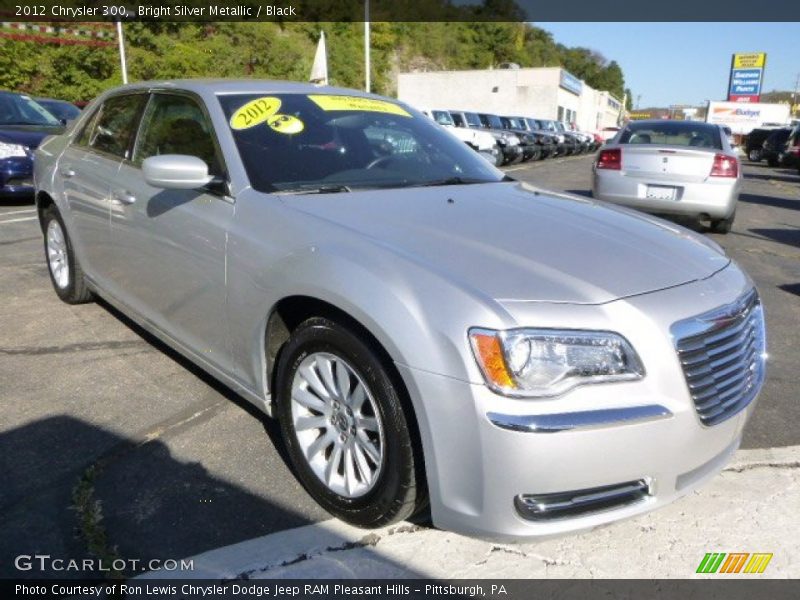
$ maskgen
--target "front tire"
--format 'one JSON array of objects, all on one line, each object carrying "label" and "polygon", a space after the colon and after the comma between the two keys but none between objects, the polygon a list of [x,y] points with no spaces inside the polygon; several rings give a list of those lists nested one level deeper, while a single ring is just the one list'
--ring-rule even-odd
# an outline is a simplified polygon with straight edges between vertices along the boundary
[{"label": "front tire", "polygon": [[370,344],[341,325],[329,319],[314,317],[298,326],[281,352],[278,368],[277,389],[277,411],[282,432],[295,473],[310,495],[335,517],[361,527],[376,528],[409,518],[423,505],[424,485],[408,422],[397,390],[379,355]]},{"label": "front tire", "polygon": [[750,161],[755,162],[759,162],[763,159],[762,158],[761,150],[755,149],[751,149],[748,157]]},{"label": "front tire", "polygon": [[43,210],[44,245],[45,255],[52,284],[56,293],[61,300],[69,304],[79,304],[91,301],[93,296],[87,285],[83,271],[76,255],[62,218],[56,206],[52,204]]}]

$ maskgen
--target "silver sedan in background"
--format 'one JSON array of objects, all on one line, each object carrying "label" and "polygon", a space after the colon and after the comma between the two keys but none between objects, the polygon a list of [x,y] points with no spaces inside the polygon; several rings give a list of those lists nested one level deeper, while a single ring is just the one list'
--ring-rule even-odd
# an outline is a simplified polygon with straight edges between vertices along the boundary
[{"label": "silver sedan in background", "polygon": [[592,194],[595,198],[629,206],[651,213],[683,215],[709,221],[713,232],[728,233],[734,223],[736,206],[741,186],[741,169],[737,155],[730,145],[727,137],[719,126],[700,122],[682,121],[641,121],[630,123],[599,151],[593,166]]}]

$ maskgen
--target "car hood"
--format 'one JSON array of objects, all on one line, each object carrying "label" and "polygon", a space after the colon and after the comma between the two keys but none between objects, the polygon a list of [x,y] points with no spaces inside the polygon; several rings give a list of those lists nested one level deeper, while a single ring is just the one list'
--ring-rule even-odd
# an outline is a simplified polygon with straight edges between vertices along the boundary
[{"label": "car hood", "polygon": [[348,235],[356,235],[411,260],[461,286],[477,290],[501,302],[518,301],[594,304],[672,287],[711,276],[730,262],[713,243],[683,228],[645,215],[588,199],[545,191],[517,182],[343,193],[332,195],[284,196],[287,205],[349,229]]},{"label": "car hood", "polygon": [[64,127],[56,127],[25,125],[0,125],[0,142],[3,142],[23,145],[33,149],[37,148],[44,138],[53,135],[58,135],[64,131]]}]

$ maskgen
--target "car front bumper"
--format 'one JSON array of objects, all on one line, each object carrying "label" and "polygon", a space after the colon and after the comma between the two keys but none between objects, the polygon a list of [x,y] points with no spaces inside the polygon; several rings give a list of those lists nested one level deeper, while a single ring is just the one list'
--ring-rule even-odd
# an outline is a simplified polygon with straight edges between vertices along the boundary
[{"label": "car front bumper", "polygon": [[[468,382],[398,365],[415,406],[424,449],[434,524],[443,528],[494,539],[538,538],[584,530],[649,511],[674,501],[720,471],[739,445],[743,430],[756,401],[728,419],[709,428],[700,423],[669,334],[672,323],[733,301],[752,285],[737,267],[728,267],[710,279],[599,306],[527,306],[515,303],[511,312],[521,324],[549,327],[571,315],[570,327],[616,330],[626,336],[640,355],[648,374],[635,382],[581,386],[558,397],[545,399],[514,399],[495,394],[480,382]],[[573,516],[534,518],[521,505],[520,498],[555,498],[563,494],[579,496],[640,481],[646,491],[629,502],[613,504]]]},{"label": "car front bumper", "polygon": [[22,197],[33,196],[34,192],[33,179],[33,168],[32,161],[26,157],[11,157],[13,158],[0,159],[0,197]]},{"label": "car front bumper", "polygon": [[[648,178],[644,176],[632,176],[623,171],[601,170],[593,169],[592,193],[594,198],[635,208],[646,212],[662,214],[673,214],[716,219],[729,218],[735,209],[741,186],[741,178],[710,178],[702,182],[685,182],[674,180]],[[675,199],[668,200],[647,198],[648,186],[673,187],[675,190]]]}]

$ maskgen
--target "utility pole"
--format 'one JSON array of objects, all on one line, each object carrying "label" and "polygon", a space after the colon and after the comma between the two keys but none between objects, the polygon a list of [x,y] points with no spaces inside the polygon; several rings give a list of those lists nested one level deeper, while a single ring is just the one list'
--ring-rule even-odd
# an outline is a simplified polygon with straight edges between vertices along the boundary
[{"label": "utility pole", "polygon": [[795,84],[795,88],[792,97],[792,105],[790,111],[795,112],[795,108],[800,102],[800,98],[798,98],[798,92],[800,88],[800,73],[798,73]]}]

